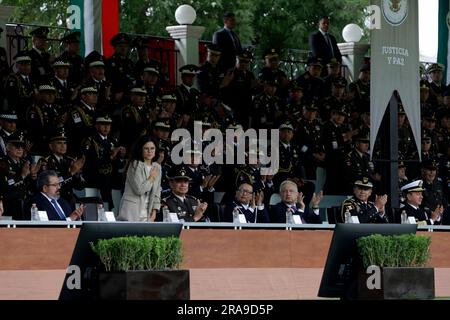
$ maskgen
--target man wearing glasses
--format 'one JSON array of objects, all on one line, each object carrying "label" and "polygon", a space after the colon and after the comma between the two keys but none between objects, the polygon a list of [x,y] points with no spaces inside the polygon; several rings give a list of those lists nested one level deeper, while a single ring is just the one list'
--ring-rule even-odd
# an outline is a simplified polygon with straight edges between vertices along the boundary
[{"label": "man wearing glasses", "polygon": [[82,205],[77,209],[73,211],[67,201],[60,197],[60,189],[61,187],[60,180],[56,172],[52,170],[48,170],[40,173],[37,180],[37,186],[39,191],[31,203],[36,203],[38,210],[45,211],[47,212],[48,219],[51,221],[74,221],[80,219],[80,218],[84,212],[84,205]]},{"label": "man wearing glasses", "polygon": [[244,214],[246,219],[247,223],[270,223],[268,211],[264,206],[263,200],[264,198],[264,193],[262,190],[254,193],[252,185],[245,183],[240,184],[236,193],[234,201],[226,204],[224,211],[223,218],[223,222],[233,222],[233,212],[236,207],[240,214]]}]

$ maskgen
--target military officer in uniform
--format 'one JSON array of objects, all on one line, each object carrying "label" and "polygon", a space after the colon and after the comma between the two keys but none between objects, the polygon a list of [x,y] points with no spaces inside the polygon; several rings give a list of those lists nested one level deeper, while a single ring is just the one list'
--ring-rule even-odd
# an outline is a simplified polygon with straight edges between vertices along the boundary
[{"label": "military officer in uniform", "polygon": [[[190,179],[185,170],[185,169],[178,166],[173,166],[168,173],[168,177],[170,180],[170,185],[171,191],[170,195],[162,199],[162,210],[167,207],[170,212],[176,213],[180,222],[196,222],[205,221],[207,217],[203,215],[207,209],[208,205],[206,202],[201,202],[194,197],[188,194],[189,188],[189,183]],[[161,213],[160,215],[158,220],[161,220]]]},{"label": "military officer in uniform", "polygon": [[98,109],[104,109],[109,101],[110,101],[111,83],[105,76],[105,67],[104,58],[101,54],[96,51],[93,51],[85,58],[86,64],[88,67],[88,76],[83,85],[84,86],[96,87],[98,94]]},{"label": "military officer in uniform", "polygon": [[47,39],[49,31],[48,27],[38,27],[30,32],[32,39],[33,48],[28,51],[28,55],[32,61],[32,74],[33,78],[39,81],[45,79],[48,81],[48,77],[52,75],[53,71],[51,67],[51,55],[47,52],[48,48],[48,39]]},{"label": "military officer in uniform", "polygon": [[17,130],[17,124],[18,118],[16,113],[12,110],[10,111],[6,109],[1,112],[0,117],[0,158],[5,156],[6,154],[6,144],[7,138]]},{"label": "military officer in uniform", "polygon": [[30,216],[24,210],[24,206],[34,192],[37,174],[40,168],[41,163],[32,163],[25,159],[25,150],[26,142],[24,132],[20,131],[16,131],[7,138],[6,145],[7,155],[0,159],[0,189],[3,195],[4,214],[8,216],[12,216],[14,220],[30,219]]},{"label": "military officer in uniform", "polygon": [[145,67],[143,73],[143,86],[147,93],[146,103],[151,110],[157,110],[158,103],[160,98],[163,94],[162,88],[159,86],[158,81],[160,74],[158,70],[154,67]]},{"label": "military officer in uniform", "polygon": [[118,146],[117,141],[109,136],[111,128],[112,120],[108,115],[97,115],[95,124],[96,132],[82,142],[82,149],[86,160],[83,170],[83,176],[86,181],[86,187],[95,188],[99,189],[103,201],[109,203],[109,209],[113,209],[111,190],[113,167],[113,162],[118,161],[118,158],[125,157],[125,148],[122,146]]},{"label": "military officer in uniform", "polygon": [[360,223],[389,223],[385,210],[385,206],[388,198],[387,195],[377,196],[375,198],[375,202],[369,201],[372,191],[373,185],[366,176],[354,182],[353,193],[354,193],[353,197],[344,201],[341,210],[342,221],[347,223],[345,215],[347,211],[350,212],[351,216],[357,216]]},{"label": "military officer in uniform", "polygon": [[197,77],[197,84],[198,88],[201,93],[206,92],[212,94],[215,98],[219,98],[220,89],[222,80],[221,77],[221,73],[218,64],[220,59],[221,51],[217,45],[211,44],[207,46],[207,60],[200,66],[199,71]]},{"label": "military officer in uniform", "polygon": [[60,40],[66,44],[66,50],[59,56],[57,60],[67,61],[70,65],[70,70],[69,77],[70,81],[78,86],[83,82],[85,75],[86,71],[84,58],[79,55],[80,49],[80,38],[81,34],[79,31],[75,31],[68,34]]},{"label": "military officer in uniform", "polygon": [[429,102],[432,106],[438,107],[443,105],[443,94],[446,89],[446,84],[442,83],[443,77],[443,72],[445,68],[442,64],[434,63],[429,66],[427,72],[430,77],[431,82],[430,82],[429,87],[430,91]]},{"label": "military officer in uniform", "polygon": [[370,64],[365,64],[361,66],[358,80],[349,84],[348,91],[348,97],[352,104],[356,112],[360,114],[364,112],[370,110]]},{"label": "military officer in uniform", "polygon": [[[341,78],[341,65],[339,61],[335,58],[332,58],[328,64],[327,63],[328,74],[324,79],[324,93],[327,97],[331,95],[332,83],[335,78]],[[345,83],[345,87],[347,87],[347,81],[344,77]]]},{"label": "military officer in uniform", "polygon": [[128,88],[136,84],[136,79],[135,81],[133,72],[134,68],[134,65],[132,61],[128,56],[128,51],[130,43],[130,39],[128,35],[124,33],[118,33],[111,39],[110,43],[114,48],[115,52],[111,57],[106,60],[106,75],[108,79],[111,79],[111,81],[120,81],[124,82],[127,88]]},{"label": "military officer in uniform", "polygon": [[412,133],[411,128],[407,125],[406,120],[406,113],[402,105],[399,105],[398,118],[398,126],[399,148],[399,153],[403,158],[407,157],[410,150],[411,145],[412,141]]},{"label": "military officer in uniform", "polygon": [[9,106],[15,109],[18,117],[19,126],[25,123],[25,114],[28,107],[32,105],[34,99],[37,94],[37,88],[34,80],[31,75],[31,59],[27,52],[19,52],[14,58],[17,70],[17,72],[9,76],[5,85],[5,96],[8,102]]},{"label": "military officer in uniform", "polygon": [[437,225],[441,224],[442,220],[443,214],[444,209],[442,205],[438,205],[435,210],[428,210],[422,207],[423,195],[423,191],[425,191],[422,180],[416,180],[402,187],[401,190],[404,194],[405,202],[404,206],[402,209],[407,215],[409,217],[414,217],[417,223],[423,225]]},{"label": "military officer in uniform", "polygon": [[440,205],[446,208],[448,205],[448,198],[444,191],[444,187],[441,179],[437,175],[437,163],[432,160],[427,160],[422,162],[421,166],[422,168],[422,175],[424,192],[423,193],[422,207],[427,208],[433,211]]},{"label": "military officer in uniform", "polygon": [[294,79],[289,85],[289,97],[286,105],[281,108],[283,113],[279,120],[281,122],[277,125],[280,125],[285,122],[290,122],[293,126],[296,131],[299,127],[299,122],[301,121],[303,112],[303,108],[305,104],[303,100],[303,89]]},{"label": "military officer in uniform", "polygon": [[196,112],[198,108],[198,103],[199,91],[193,87],[195,77],[198,71],[198,67],[194,65],[189,65],[189,64],[180,68],[179,71],[181,74],[181,78],[182,82],[177,88],[176,94],[177,98],[177,112],[181,114],[192,114]]},{"label": "military officer in uniform", "polygon": [[254,97],[253,102],[251,120],[251,127],[260,129],[264,128],[269,129],[274,128],[278,120],[282,115],[280,99],[276,94],[278,83],[276,79],[272,76],[268,76],[270,77],[264,79],[263,92],[262,92]]},{"label": "military officer in uniform", "polygon": [[85,162],[85,157],[75,159],[66,155],[67,151],[67,134],[64,128],[59,128],[54,132],[50,138],[48,146],[50,150],[50,155],[45,158],[46,168],[48,170],[53,170],[57,173],[60,180],[61,187],[60,192],[61,197],[67,201],[72,205],[72,209],[75,209],[76,197],[73,192],[73,189],[81,190],[84,186],[84,179],[81,174],[81,171]]},{"label": "military officer in uniform", "polygon": [[341,77],[337,77],[332,80],[331,95],[323,99],[321,103],[319,103],[319,114],[322,121],[326,121],[330,119],[331,115],[331,110],[335,109],[339,109],[346,104],[344,97],[346,84],[346,80]]},{"label": "military officer in uniform", "polygon": [[69,112],[69,146],[72,148],[69,152],[73,155],[78,155],[80,150],[81,141],[90,135],[94,132],[95,117],[98,94],[96,87],[81,87],[81,98],[78,104],[75,104]]},{"label": "military officer in uniform", "polygon": [[62,60],[55,60],[53,64],[54,74],[50,81],[51,85],[55,87],[56,91],[56,103],[65,108],[65,109],[69,108],[76,98],[77,98],[78,94],[79,87],[74,83],[70,80],[70,63],[66,61]]},{"label": "military officer in uniform", "polygon": [[324,81],[321,77],[323,66],[320,59],[313,57],[309,57],[307,60],[307,71],[299,76],[296,80],[300,86],[304,89],[304,99],[306,103],[317,102],[325,97],[324,85]]},{"label": "military officer in uniform", "polygon": [[261,81],[268,78],[274,78],[278,84],[278,88],[276,94],[283,102],[287,100],[288,96],[288,89],[289,81],[285,73],[281,69],[280,71],[279,65],[280,61],[279,54],[276,49],[272,48],[266,52],[264,56],[265,62],[265,66],[261,70],[258,77]]},{"label": "military officer in uniform", "polygon": [[161,73],[161,64],[159,61],[149,58],[149,40],[142,37],[138,37],[133,40],[133,46],[136,48],[137,52],[138,59],[135,64],[134,69],[134,76],[138,84],[142,80],[143,72],[146,67],[151,67],[155,69]]}]

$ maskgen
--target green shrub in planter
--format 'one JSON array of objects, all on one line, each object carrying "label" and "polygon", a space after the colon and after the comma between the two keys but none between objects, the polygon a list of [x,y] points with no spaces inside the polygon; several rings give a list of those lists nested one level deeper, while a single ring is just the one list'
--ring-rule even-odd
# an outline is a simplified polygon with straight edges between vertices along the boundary
[{"label": "green shrub in planter", "polygon": [[91,243],[92,249],[99,257],[107,272],[114,271],[129,271],[152,270],[169,270],[178,269],[182,261],[182,249],[181,240],[177,237],[158,237],[146,236],[142,237],[134,236],[129,236],[125,237],[119,237],[108,239],[100,239],[95,244]]},{"label": "green shrub in planter", "polygon": [[357,246],[362,259],[363,264],[366,269],[368,266],[375,265],[381,267],[424,267],[430,259],[430,250],[431,236],[408,234],[403,235],[385,236],[376,234],[357,239]]}]

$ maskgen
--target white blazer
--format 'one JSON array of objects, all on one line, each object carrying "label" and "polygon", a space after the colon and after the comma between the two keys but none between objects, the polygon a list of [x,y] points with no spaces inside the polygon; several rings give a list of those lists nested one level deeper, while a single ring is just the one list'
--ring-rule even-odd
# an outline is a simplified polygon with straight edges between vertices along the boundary
[{"label": "white blazer", "polygon": [[[149,181],[144,162],[140,161],[134,161],[128,166],[124,192],[120,205],[118,220],[133,221],[143,221],[148,220],[153,209],[160,210],[161,185],[161,167],[157,162],[152,163],[152,170],[157,170],[158,174],[156,179],[153,183]],[[144,209],[147,213],[147,216],[142,216],[141,213]],[[146,200],[149,199],[148,207],[145,209]]]}]

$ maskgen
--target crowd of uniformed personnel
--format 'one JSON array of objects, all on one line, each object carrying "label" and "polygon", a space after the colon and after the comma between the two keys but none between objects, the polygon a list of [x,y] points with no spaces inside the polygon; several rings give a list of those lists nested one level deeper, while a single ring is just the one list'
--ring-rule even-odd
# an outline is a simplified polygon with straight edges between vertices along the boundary
[{"label": "crowd of uniformed personnel", "polygon": [[[273,176],[260,174],[261,164],[223,165],[203,163],[197,166],[185,165],[183,169],[190,178],[190,194],[209,203],[213,202],[213,191],[226,192],[224,201],[231,200],[242,182],[250,184],[256,193],[263,192],[265,204],[286,179],[294,181],[303,193],[308,204],[316,187],[310,182],[325,177],[324,194],[351,194],[355,181],[368,178],[376,188],[385,178],[368,156],[370,124],[370,63],[363,64],[356,80],[350,83],[341,75],[341,63],[334,58],[324,66],[318,57],[309,57],[304,72],[292,80],[280,69],[280,53],[271,48],[264,55],[265,65],[256,76],[249,67],[255,58],[250,50],[243,50],[237,53],[235,67],[224,70],[220,66],[221,47],[209,44],[207,59],[201,66],[187,65],[179,69],[182,83],[176,87],[167,86],[161,63],[148,58],[148,46],[144,39],[131,39],[127,34],[119,33],[110,40],[116,52],[107,59],[95,50],[84,58],[79,55],[80,33],[74,32],[64,36],[65,51],[58,57],[48,55],[47,28],[41,27],[31,31],[33,48],[18,53],[14,58],[13,72],[4,76],[1,96],[3,104],[0,114],[0,194],[3,200],[4,214],[19,219],[29,219],[28,202],[36,191],[35,184],[37,176],[43,170],[54,170],[60,175],[61,195],[74,206],[77,200],[72,189],[99,188],[103,200],[112,206],[111,190],[123,190],[127,159],[135,141],[143,134],[154,136],[159,145],[158,161],[162,168],[162,197],[171,196],[167,173],[174,169],[170,158],[172,146],[171,133],[179,127],[192,131],[194,121],[201,121],[203,129],[280,129],[279,157],[280,163],[278,173]],[[401,186],[418,177],[425,181],[427,204],[431,210],[441,204],[447,207],[450,182],[450,91],[442,81],[443,67],[433,63],[422,75],[421,87],[422,135],[422,166],[418,161],[417,150],[399,96],[399,158],[407,164],[399,169]],[[128,57],[130,47],[135,47],[139,53],[137,62]],[[246,154],[262,152],[250,145]],[[232,146],[224,146],[224,150],[237,147],[238,141]],[[206,146],[206,141],[191,141]]]}]

